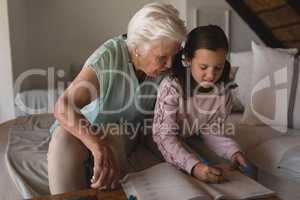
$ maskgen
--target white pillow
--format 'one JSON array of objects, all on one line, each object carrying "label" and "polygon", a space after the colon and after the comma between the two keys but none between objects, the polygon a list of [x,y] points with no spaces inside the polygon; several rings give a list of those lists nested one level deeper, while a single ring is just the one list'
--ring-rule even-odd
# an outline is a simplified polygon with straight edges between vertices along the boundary
[{"label": "white pillow", "polygon": [[[250,86],[252,78],[253,64],[253,55],[252,51],[243,51],[241,52],[232,52],[230,55],[230,60],[231,66],[237,67],[238,68],[235,76],[234,82],[238,83],[238,88],[236,92],[236,95],[241,104],[245,107],[246,103],[250,101],[249,99],[250,95],[249,94]],[[276,50],[283,52],[287,52],[292,55],[296,54],[298,50],[295,48],[290,49],[286,49],[276,48]]]},{"label": "white pillow", "polygon": [[55,90],[57,89],[53,89],[43,90],[37,89],[35,90],[31,90],[20,92],[22,93],[17,93],[15,97],[15,112],[16,116],[24,116],[32,114],[51,113],[55,112],[54,111],[55,104],[57,100],[63,93],[63,91]]},{"label": "white pillow", "polygon": [[294,70],[295,82],[296,80],[295,84],[297,84],[294,92],[293,95],[295,97],[294,101],[295,103],[293,109],[293,113],[288,113],[291,114],[291,119],[292,123],[290,128],[300,129],[300,56],[298,56],[297,61],[295,64],[299,66],[295,66],[296,68],[296,70]]},{"label": "white pillow", "polygon": [[249,98],[246,103],[245,111],[243,116],[242,123],[252,125],[261,125],[265,124],[276,127],[280,131],[286,131],[287,123],[287,115],[290,92],[293,69],[294,54],[296,53],[294,49],[290,50],[287,52],[276,49],[260,46],[252,42],[253,62],[253,67],[252,76],[245,76],[245,79],[252,77],[250,87],[247,91]]}]

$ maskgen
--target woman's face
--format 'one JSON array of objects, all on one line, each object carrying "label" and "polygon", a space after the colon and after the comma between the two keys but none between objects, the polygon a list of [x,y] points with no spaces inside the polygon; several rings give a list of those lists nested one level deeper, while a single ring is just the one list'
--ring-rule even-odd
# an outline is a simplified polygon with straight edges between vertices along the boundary
[{"label": "woman's face", "polygon": [[190,63],[192,75],[195,81],[200,84],[201,87],[207,88],[212,86],[221,77],[226,59],[226,57],[227,51],[223,49],[217,49],[216,51],[205,49],[199,49],[195,52],[194,56],[191,61],[188,61],[189,65]]},{"label": "woman's face", "polygon": [[139,68],[146,74],[150,76],[154,77],[169,69],[172,65],[173,60],[180,47],[180,43],[174,40],[173,40],[166,38],[154,42],[154,45],[150,47],[150,49],[144,53],[140,53],[138,57]]}]

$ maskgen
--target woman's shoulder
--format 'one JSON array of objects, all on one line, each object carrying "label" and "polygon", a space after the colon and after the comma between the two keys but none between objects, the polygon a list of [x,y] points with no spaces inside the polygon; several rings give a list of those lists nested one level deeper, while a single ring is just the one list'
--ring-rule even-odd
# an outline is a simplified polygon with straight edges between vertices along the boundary
[{"label": "woman's shoulder", "polygon": [[119,36],[110,39],[106,41],[95,50],[86,61],[89,64],[94,64],[96,63],[105,61],[122,60],[124,56],[127,57],[127,49],[126,44],[124,40],[121,36]]},{"label": "woman's shoulder", "polygon": [[125,40],[122,36],[119,36],[112,38],[103,43],[104,44],[100,46],[101,49],[102,47],[104,51],[108,51],[113,52],[123,51],[124,49],[127,50],[127,48]]}]

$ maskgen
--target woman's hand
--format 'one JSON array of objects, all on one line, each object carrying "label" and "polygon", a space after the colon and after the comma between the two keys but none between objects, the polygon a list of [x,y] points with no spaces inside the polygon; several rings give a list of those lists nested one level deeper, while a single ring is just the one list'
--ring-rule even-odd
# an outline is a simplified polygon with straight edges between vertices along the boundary
[{"label": "woman's hand", "polygon": [[119,186],[120,170],[119,166],[110,147],[103,142],[102,142],[96,146],[97,147],[92,150],[92,154],[94,159],[94,163],[93,176],[91,180],[91,187],[94,188],[111,189],[115,189]]},{"label": "woman's hand", "polygon": [[243,166],[246,167],[247,165],[246,159],[245,158],[242,152],[239,151],[239,152],[234,153],[231,158],[231,165],[233,169],[237,169],[239,166]]},{"label": "woman's hand", "polygon": [[209,183],[221,183],[226,181],[225,177],[223,176],[222,169],[217,167],[208,166],[202,163],[197,163],[199,164],[196,164],[192,171],[192,175],[201,181],[203,181]]}]

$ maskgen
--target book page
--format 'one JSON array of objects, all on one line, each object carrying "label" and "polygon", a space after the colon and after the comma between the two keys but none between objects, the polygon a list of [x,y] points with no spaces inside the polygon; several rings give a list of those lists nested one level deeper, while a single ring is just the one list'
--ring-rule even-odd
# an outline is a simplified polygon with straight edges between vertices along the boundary
[{"label": "book page", "polygon": [[123,188],[127,196],[132,195],[136,196],[138,199],[149,200],[163,200],[167,199],[178,200],[211,200],[211,196],[214,200],[221,199],[239,200],[246,199],[261,198],[274,195],[275,193],[248,177],[237,171],[233,171],[229,170],[229,167],[222,167],[225,178],[230,181],[219,184],[207,184],[197,180],[189,175],[185,174],[168,163],[161,163],[145,170],[138,172],[128,174],[122,181]]},{"label": "book page", "polygon": [[143,171],[129,174],[122,180],[122,185],[125,192],[127,196],[132,195],[136,196],[138,199],[149,200],[163,200],[167,199],[178,200],[211,200],[210,196],[203,191],[190,176],[183,173],[179,170],[167,163],[162,163]]},{"label": "book page", "polygon": [[261,198],[271,196],[275,194],[273,191],[268,189],[254,180],[244,175],[238,171],[234,170],[234,171],[229,170],[229,168],[224,168],[223,172],[226,179],[230,181],[219,184],[207,184],[199,181],[199,183],[203,189],[207,191],[214,199],[224,199],[239,200],[253,198]]},{"label": "book page", "polygon": [[211,199],[222,199],[224,196],[224,194],[223,194],[215,188],[210,186],[211,185],[200,181],[197,181],[201,188],[213,198]]}]

